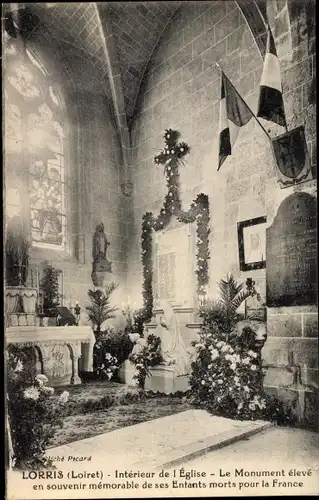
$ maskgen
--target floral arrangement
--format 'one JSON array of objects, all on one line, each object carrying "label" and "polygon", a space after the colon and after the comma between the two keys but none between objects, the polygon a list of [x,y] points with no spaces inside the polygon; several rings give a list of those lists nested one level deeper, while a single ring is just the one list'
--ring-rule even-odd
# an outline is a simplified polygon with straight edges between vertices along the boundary
[{"label": "floral arrangement", "polygon": [[[95,377],[99,379],[109,378],[108,374],[112,373],[111,378],[116,377],[118,369],[124,361],[128,359],[134,345],[129,336],[129,332],[125,331],[117,331],[109,326],[108,329],[99,335],[99,337],[95,344],[93,354],[93,369]],[[108,369],[112,371],[107,372]]]},{"label": "floral arrangement", "polygon": [[154,335],[150,334],[145,341],[144,341],[140,350],[136,352],[133,351],[129,358],[130,362],[135,366],[135,373],[133,377],[135,381],[137,386],[142,389],[144,388],[146,376],[151,376],[149,369],[150,367],[158,365],[162,361],[161,350],[161,342],[160,338]]},{"label": "floral arrangement", "polygon": [[178,143],[179,132],[171,129],[167,129],[164,135],[165,145],[164,150],[154,157],[155,164],[160,165],[164,165],[164,172],[168,189],[163,206],[158,216],[154,217],[152,213],[148,212],[143,215],[142,222],[142,234],[141,238],[142,256],[143,278],[143,313],[146,322],[151,319],[153,306],[152,281],[152,230],[158,231],[165,228],[168,224],[172,215],[176,216],[177,220],[183,223],[190,223],[197,222],[196,232],[197,236],[197,251],[196,255],[197,265],[196,273],[197,277],[197,293],[205,293],[205,288],[209,280],[208,272],[209,246],[209,204],[207,195],[200,193],[192,203],[187,212],[182,210],[179,192],[179,175],[178,168],[180,163],[183,162],[183,157],[190,152],[190,148],[186,142]]},{"label": "floral arrangement", "polygon": [[244,317],[236,310],[248,297],[255,297],[260,300],[259,295],[255,288],[255,282],[249,277],[244,285],[237,282],[231,274],[219,282],[220,300],[207,302],[199,311],[202,322],[199,340],[192,343],[195,353],[192,364],[192,370],[189,382],[191,389],[191,400],[215,414],[229,418],[244,419],[265,419],[274,421],[279,425],[295,425],[296,417],[291,408],[276,397],[268,395],[263,388],[264,371],[262,365],[260,346],[256,341],[255,332],[247,325],[239,336],[236,326]]},{"label": "floral arrangement", "polygon": [[204,406],[215,414],[230,418],[247,419],[259,419],[266,406],[266,401],[263,395],[262,387],[263,373],[259,353],[251,349],[242,349],[220,338],[218,330],[211,333],[201,333],[198,341],[193,343],[197,353],[197,360],[193,362],[190,383],[192,391],[197,401],[204,404]]},{"label": "floral arrangement", "polygon": [[104,352],[104,358],[102,363],[98,364],[95,371],[97,378],[103,379],[107,378],[109,380],[111,379],[116,371],[119,367],[117,358],[108,352]]},{"label": "floral arrangement", "polygon": [[7,362],[7,407],[10,430],[10,439],[12,446],[12,459],[16,468],[25,469],[36,469],[51,466],[50,460],[45,457],[45,451],[56,430],[64,424],[61,419],[64,406],[68,402],[69,395],[68,391],[63,391],[58,398],[55,394],[54,388],[49,386],[47,377],[42,374],[32,377],[27,372],[24,353],[17,347],[9,346],[7,353],[8,357]]}]

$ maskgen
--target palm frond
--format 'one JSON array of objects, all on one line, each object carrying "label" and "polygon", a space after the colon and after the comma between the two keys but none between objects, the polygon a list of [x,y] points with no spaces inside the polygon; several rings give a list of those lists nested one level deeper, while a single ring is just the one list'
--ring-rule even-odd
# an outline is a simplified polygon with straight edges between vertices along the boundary
[{"label": "palm frond", "polygon": [[239,284],[236,280],[232,274],[226,276],[226,280],[221,279],[218,284],[222,302],[226,308],[232,308],[232,302],[241,291],[243,287],[243,284]]},{"label": "palm frond", "polygon": [[242,291],[233,299],[232,304],[234,310],[237,310],[240,305],[250,296],[250,291],[246,290]]}]

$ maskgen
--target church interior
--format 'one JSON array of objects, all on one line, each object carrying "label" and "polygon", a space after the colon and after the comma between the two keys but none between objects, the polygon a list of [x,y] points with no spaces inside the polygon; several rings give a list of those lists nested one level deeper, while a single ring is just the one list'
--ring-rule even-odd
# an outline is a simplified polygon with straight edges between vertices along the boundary
[{"label": "church interior", "polygon": [[[183,389],[187,370],[187,354],[201,327],[197,308],[219,298],[221,280],[233,279],[257,291],[259,311],[252,318],[254,332],[262,343],[262,362],[265,369],[264,387],[294,409],[301,425],[318,429],[318,346],[316,258],[316,118],[315,9],[313,0],[215,0],[207,1],[87,2],[3,4],[4,206],[6,248],[7,284],[5,293],[7,342],[29,346],[34,342],[37,371],[62,384],[81,384],[77,363],[89,371],[95,338],[85,312],[90,303],[90,294],[109,287],[111,318],[107,320],[114,330],[124,328],[130,314],[142,315],[144,331],[155,334],[161,324],[163,346],[168,332],[169,357],[175,353],[179,371],[155,369],[145,382],[150,389],[167,392]],[[285,123],[256,117],[267,52],[272,62],[279,61]],[[221,162],[221,78],[227,96],[237,100],[239,119],[244,107],[248,119],[237,125],[228,116],[230,139],[237,134]],[[60,327],[56,315],[44,314],[41,290],[45,276],[48,298],[54,293],[58,294]],[[71,339],[60,350],[68,358],[64,367],[57,353],[62,337]],[[271,29],[276,54],[270,52],[268,25]],[[240,306],[248,321],[249,299]],[[168,301],[170,308],[165,322],[162,318]],[[275,65],[270,80],[277,76]]]}]

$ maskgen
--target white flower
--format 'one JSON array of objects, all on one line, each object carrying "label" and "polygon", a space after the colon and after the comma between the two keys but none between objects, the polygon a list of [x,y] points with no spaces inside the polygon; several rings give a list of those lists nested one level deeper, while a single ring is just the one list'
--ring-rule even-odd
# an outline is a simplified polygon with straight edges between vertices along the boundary
[{"label": "white flower", "polygon": [[[167,134],[166,137],[168,140],[170,138],[170,134]],[[168,147],[168,146],[167,145],[167,147]]]},{"label": "white flower", "polygon": [[202,380],[201,383],[203,385],[205,385],[206,384],[205,380]]},{"label": "white flower", "polygon": [[250,402],[249,407],[251,410],[255,410],[255,404],[251,403]]},{"label": "white flower", "polygon": [[240,377],[236,376],[234,378],[235,383],[239,382],[239,378]]},{"label": "white flower", "polygon": [[67,391],[63,391],[59,397],[59,402],[63,404],[67,402],[69,398],[69,392]]},{"label": "white flower", "polygon": [[107,352],[106,354],[105,352],[105,359],[111,359],[112,358],[111,354]]},{"label": "white flower", "polygon": [[212,382],[212,387],[215,387],[216,383],[214,382]]},{"label": "white flower", "polygon": [[171,150],[171,154],[174,154],[176,152],[173,150]]},{"label": "white flower", "polygon": [[183,152],[184,150],[183,146],[182,148],[181,146],[180,151]]},{"label": "white flower", "polygon": [[24,390],[24,397],[27,399],[32,399],[36,401],[37,400],[38,400],[40,394],[38,389],[35,387],[32,386]]},{"label": "white flower", "polygon": [[237,407],[239,411],[241,408],[242,410],[243,404],[242,403],[239,403]]},{"label": "white flower", "polygon": [[229,346],[228,345],[224,345],[221,349],[222,352],[226,352],[229,351]]},{"label": "white flower", "polygon": [[237,365],[234,363],[233,362],[230,366],[230,367],[232,370],[236,370]]},{"label": "white flower", "polygon": [[244,386],[244,390],[247,392],[248,392],[251,390],[247,387],[249,386]]},{"label": "white flower", "polygon": [[217,357],[218,359],[219,354],[217,350],[215,349],[214,348],[211,352],[211,360],[214,361]]},{"label": "white flower", "polygon": [[256,369],[256,365],[252,364],[254,365],[250,365],[252,366],[250,367],[252,371],[255,371]]},{"label": "white flower", "polygon": [[44,384],[41,388],[41,391],[48,394],[54,394],[54,390],[55,391],[53,387],[44,386]]},{"label": "white flower", "polygon": [[219,397],[217,397],[217,402],[220,402],[221,400],[221,398]]},{"label": "white flower", "polygon": [[218,379],[217,382],[218,384],[222,384],[223,382],[223,380],[222,379]]},{"label": "white flower", "polygon": [[242,363],[246,365],[250,364],[250,360],[247,356],[246,358],[243,358]]},{"label": "white flower", "polygon": [[247,354],[252,357],[255,358],[258,356],[257,353],[251,350],[249,350]]},{"label": "white flower", "polygon": [[17,373],[22,371],[23,369],[23,364],[21,360],[19,359],[16,366],[14,371]]},{"label": "white flower", "polygon": [[48,377],[47,379],[46,375],[42,374],[38,374],[36,377],[36,380],[41,386],[44,385],[48,384]]},{"label": "white flower", "polygon": [[209,364],[208,367],[208,369],[211,369],[212,368],[212,364]]}]

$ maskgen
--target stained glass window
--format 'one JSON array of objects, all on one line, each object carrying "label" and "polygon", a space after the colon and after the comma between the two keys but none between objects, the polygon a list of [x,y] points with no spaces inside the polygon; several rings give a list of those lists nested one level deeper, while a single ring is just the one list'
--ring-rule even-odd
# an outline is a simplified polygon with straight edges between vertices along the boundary
[{"label": "stained glass window", "polygon": [[22,161],[28,170],[28,184],[29,198],[30,222],[32,241],[34,245],[61,248],[65,248],[66,228],[66,212],[65,201],[66,195],[64,149],[64,127],[65,123],[64,106],[57,90],[43,64],[29,47],[25,50],[14,40],[10,40],[5,49],[5,149],[6,159],[15,156],[17,161]]}]

